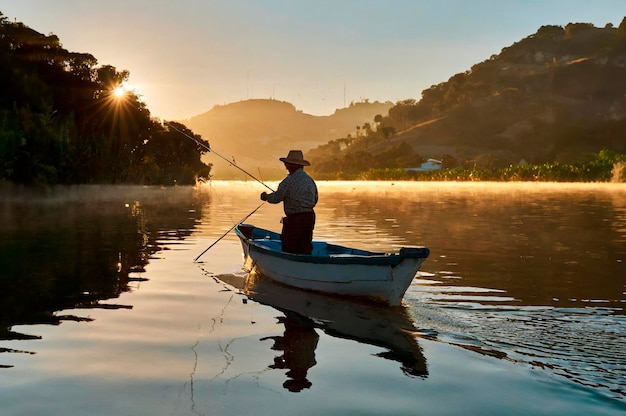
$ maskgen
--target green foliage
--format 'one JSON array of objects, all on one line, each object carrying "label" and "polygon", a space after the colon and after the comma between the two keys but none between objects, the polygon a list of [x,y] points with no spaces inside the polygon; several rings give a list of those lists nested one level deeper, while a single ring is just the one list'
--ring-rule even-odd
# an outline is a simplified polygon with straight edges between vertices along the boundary
[{"label": "green foliage", "polygon": [[[335,140],[310,152],[308,157],[312,160],[311,172],[319,178],[332,179],[354,179],[364,175],[364,172],[392,171],[398,169],[402,171],[406,167],[419,166],[423,161],[422,157],[415,153],[407,143],[400,143],[389,147],[385,146],[376,152],[366,150],[365,142],[376,140],[380,141],[381,137],[372,132],[356,140],[349,145],[349,151],[339,152],[339,141]],[[330,153],[336,154],[333,158]]]},{"label": "green foliage", "polygon": [[[143,149],[142,164],[146,168],[141,171],[145,176],[144,180],[149,183],[155,183],[172,185],[177,184],[189,184],[194,183],[197,177],[209,178],[210,174],[210,167],[202,163],[199,156],[210,145],[180,123],[170,122],[167,129],[162,131],[148,140]],[[193,141],[184,136],[194,137]],[[204,144],[204,146],[199,145],[198,143]],[[173,129],[168,127],[173,125]]]},{"label": "green foliage", "polygon": [[626,169],[626,154],[621,154],[605,149],[594,155],[589,155],[589,159],[585,162],[573,164],[548,163],[537,165],[513,165],[500,169],[488,169],[472,167],[466,168],[459,167],[427,172],[418,172],[397,168],[383,168],[369,169],[348,174],[328,174],[320,179],[388,180],[429,181],[520,181],[553,182],[607,182],[613,180],[621,181],[622,175],[621,170]]},{"label": "green foliage", "polygon": [[[607,181],[616,176],[616,155],[626,153],[626,107],[626,17],[617,29],[610,25],[598,29],[589,23],[571,23],[565,26],[542,26],[536,33],[502,49],[501,53],[473,66],[471,70],[454,75],[448,80],[422,91],[421,100],[409,99],[397,102],[384,116],[374,118],[375,126],[357,126],[357,138],[337,139],[310,152],[315,175],[326,179],[457,180]],[[422,160],[418,152],[445,162],[441,171],[415,173],[402,169],[419,166]],[[438,152],[454,152],[454,156],[431,154]],[[521,160],[530,161],[530,165],[516,165]]]},{"label": "green foliage", "polygon": [[561,26],[551,25],[541,26],[534,36],[536,38],[543,39],[547,38],[553,40],[551,39],[561,38],[565,34],[565,30]]},{"label": "green foliage", "polygon": [[418,151],[438,146],[458,149],[457,157],[471,160],[484,153],[510,154],[509,163],[525,158],[537,164],[553,162],[572,163],[580,161],[583,154],[608,148],[618,152],[626,152],[626,143],[623,139],[623,132],[626,127],[626,67],[622,64],[626,59],[626,17],[617,29],[610,25],[598,29],[589,23],[571,23],[565,26],[543,26],[535,33],[503,49],[501,53],[475,65],[468,71],[454,75],[447,80],[422,91],[420,100],[409,99],[397,102],[377,124],[377,130],[384,133],[385,140],[392,144],[397,139],[407,142]]},{"label": "green foliage", "polygon": [[20,23],[9,22],[0,12],[0,179],[21,184],[36,185],[97,183],[194,184],[196,176],[209,176],[211,167],[201,162],[200,157],[205,150],[197,147],[196,143],[180,134],[174,134],[150,117],[150,112],[134,91],[127,91],[121,98],[112,93],[128,79],[129,73],[108,65],[97,67],[97,60],[90,54],[68,52],[63,48],[55,35],[43,35]]}]

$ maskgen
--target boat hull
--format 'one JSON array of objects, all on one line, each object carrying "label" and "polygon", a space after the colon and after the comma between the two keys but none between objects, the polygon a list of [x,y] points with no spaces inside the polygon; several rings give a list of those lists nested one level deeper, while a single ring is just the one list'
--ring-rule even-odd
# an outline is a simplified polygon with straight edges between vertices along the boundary
[{"label": "boat hull", "polygon": [[345,296],[364,298],[394,306],[399,305],[405,293],[422,264],[429,255],[429,249],[422,247],[403,248],[397,253],[376,253],[318,242],[314,242],[314,250],[312,255],[282,253],[278,234],[241,223],[235,230],[241,241],[244,254],[244,271],[254,271],[281,283],[302,289]]}]

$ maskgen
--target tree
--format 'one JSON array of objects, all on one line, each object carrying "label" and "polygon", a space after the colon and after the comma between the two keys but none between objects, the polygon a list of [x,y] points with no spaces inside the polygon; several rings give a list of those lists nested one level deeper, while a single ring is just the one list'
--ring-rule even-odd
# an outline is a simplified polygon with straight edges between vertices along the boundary
[{"label": "tree", "polygon": [[[0,12],[0,179],[24,184],[87,183],[173,183],[167,178],[175,178],[178,183],[194,183],[196,176],[209,176],[211,167],[199,161],[202,152],[193,141],[182,143],[180,135],[174,135],[150,117],[150,111],[135,92],[129,91],[117,96],[112,92],[130,78],[127,70],[119,71],[111,65],[97,66],[97,61],[92,54],[69,52],[63,48],[57,36],[40,34],[21,23],[10,23]],[[154,148],[157,142],[162,149]]]},{"label": "tree", "polygon": [[181,184],[193,184],[198,177],[209,178],[211,166],[204,164],[201,160],[201,155],[207,152],[210,144],[197,135],[196,135],[184,125],[176,122],[167,122],[166,127],[154,126],[155,134],[146,142],[141,164],[147,168],[143,172],[148,183],[168,185]]},{"label": "tree", "polygon": [[587,32],[595,28],[595,26],[591,23],[568,23],[565,27],[565,37],[572,37],[578,34],[582,33]]},{"label": "tree", "polygon": [[396,131],[395,127],[391,126],[386,126],[382,128],[382,130],[383,136],[386,141],[388,141],[390,137],[394,135]]},{"label": "tree", "polygon": [[617,35],[620,37],[626,37],[626,17],[624,17],[617,29]]},{"label": "tree", "polygon": [[393,126],[397,129],[402,130],[408,128],[412,121],[412,110],[416,107],[417,103],[415,99],[409,99],[407,100],[399,101],[394,107],[390,108],[388,113],[389,117],[389,124]]},{"label": "tree", "polygon": [[565,34],[565,30],[563,27],[555,25],[544,25],[546,26],[541,26],[534,36],[538,38],[544,38],[553,39],[561,37]]}]

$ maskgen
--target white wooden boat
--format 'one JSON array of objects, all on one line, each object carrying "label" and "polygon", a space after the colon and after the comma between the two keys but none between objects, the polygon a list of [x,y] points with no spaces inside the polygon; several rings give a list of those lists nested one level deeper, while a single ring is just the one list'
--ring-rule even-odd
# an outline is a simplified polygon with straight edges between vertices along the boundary
[{"label": "white wooden boat", "polygon": [[295,254],[282,252],[280,234],[248,224],[240,224],[234,229],[241,241],[244,253],[244,270],[248,272],[255,271],[276,281],[297,288],[339,295],[364,298],[396,306],[400,304],[405,293],[420,267],[429,255],[429,249],[424,247],[404,247],[394,253],[373,252],[331,244],[320,241],[313,241],[313,251],[311,255]]}]

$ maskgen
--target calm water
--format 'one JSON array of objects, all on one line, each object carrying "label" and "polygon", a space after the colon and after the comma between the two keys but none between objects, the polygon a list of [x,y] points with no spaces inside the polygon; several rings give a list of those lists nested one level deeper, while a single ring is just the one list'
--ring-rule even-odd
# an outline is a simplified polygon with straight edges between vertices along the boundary
[{"label": "calm water", "polygon": [[[376,250],[390,251],[404,245],[426,245],[432,253],[406,294],[404,308],[385,308],[300,292],[266,282],[246,280],[241,272],[241,247],[231,232],[204,255],[198,265],[191,260],[259,205],[259,184],[219,182],[199,188],[82,187],[58,189],[41,194],[5,191],[0,200],[0,399],[3,415],[77,415],[296,414],[595,414],[622,414],[626,409],[626,188],[622,185],[394,183],[321,183],[315,238]],[[265,205],[247,222],[278,230],[281,207]]]}]

